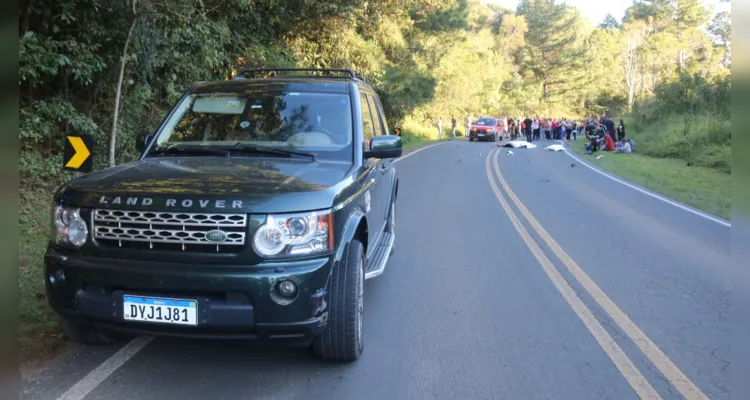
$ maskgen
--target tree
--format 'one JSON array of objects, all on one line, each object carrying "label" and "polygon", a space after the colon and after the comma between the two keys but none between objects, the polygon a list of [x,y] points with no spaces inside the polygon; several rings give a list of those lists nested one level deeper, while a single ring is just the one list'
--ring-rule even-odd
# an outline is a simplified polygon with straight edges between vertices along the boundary
[{"label": "tree", "polygon": [[518,60],[522,66],[522,74],[528,79],[532,79],[540,86],[543,101],[551,103],[561,103],[573,91],[580,90],[586,83],[584,68],[584,53],[581,39],[578,34],[579,24],[579,13],[563,3],[559,4],[554,0],[521,0],[518,6],[517,14],[524,17],[528,27],[525,50],[520,54]]},{"label": "tree", "polygon": [[638,81],[639,67],[643,66],[641,62],[643,54],[643,48],[647,41],[652,30],[650,25],[642,21],[637,21],[626,25],[623,32],[624,36],[624,45],[622,49],[622,54],[621,63],[623,70],[625,83],[627,90],[628,107],[632,108]]},{"label": "tree", "polygon": [[599,28],[608,29],[621,29],[622,27],[620,23],[613,15],[608,13],[601,24],[600,23]]},{"label": "tree", "polygon": [[723,49],[722,64],[728,68],[731,68],[731,12],[725,11],[716,14],[708,27],[708,31],[713,35],[713,44],[717,47]]}]

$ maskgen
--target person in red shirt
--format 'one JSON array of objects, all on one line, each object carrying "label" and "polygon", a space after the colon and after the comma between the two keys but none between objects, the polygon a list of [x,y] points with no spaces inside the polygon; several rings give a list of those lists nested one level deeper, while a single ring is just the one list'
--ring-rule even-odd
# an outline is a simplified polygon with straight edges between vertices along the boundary
[{"label": "person in red shirt", "polygon": [[613,151],[615,150],[615,146],[614,141],[608,132],[606,135],[605,133],[605,151]]}]

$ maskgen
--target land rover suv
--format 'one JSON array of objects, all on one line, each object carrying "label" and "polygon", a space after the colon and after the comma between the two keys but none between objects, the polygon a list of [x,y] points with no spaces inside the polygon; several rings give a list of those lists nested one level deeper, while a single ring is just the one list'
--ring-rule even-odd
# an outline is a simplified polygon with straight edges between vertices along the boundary
[{"label": "land rover suv", "polygon": [[402,156],[401,137],[390,134],[379,97],[370,85],[351,70],[257,69],[242,71],[235,79],[197,83],[186,91],[155,132],[138,135],[139,160],[103,170],[66,182],[53,196],[51,239],[43,262],[49,304],[60,317],[65,334],[82,344],[111,343],[125,333],[200,338],[272,339],[298,339],[309,343],[319,358],[337,361],[355,361],[363,350],[363,280],[382,275],[394,246],[398,181],[392,159]]}]

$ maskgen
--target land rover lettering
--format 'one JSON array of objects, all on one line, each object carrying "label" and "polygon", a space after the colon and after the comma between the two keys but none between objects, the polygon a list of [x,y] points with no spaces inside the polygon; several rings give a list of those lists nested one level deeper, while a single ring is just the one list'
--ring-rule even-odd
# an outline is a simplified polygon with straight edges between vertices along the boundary
[{"label": "land rover lettering", "polygon": [[[169,198],[164,201],[164,206],[169,207],[196,208],[205,208],[209,207],[220,208],[227,208],[227,203],[231,202],[231,209],[239,209],[243,207],[243,200],[227,200],[223,199],[219,200],[193,199],[177,199]],[[133,197],[115,196],[116,197],[101,196],[99,200],[99,204],[104,205],[123,205],[121,204],[137,206],[149,206],[154,204],[154,199],[146,197],[141,198],[137,197]]]}]

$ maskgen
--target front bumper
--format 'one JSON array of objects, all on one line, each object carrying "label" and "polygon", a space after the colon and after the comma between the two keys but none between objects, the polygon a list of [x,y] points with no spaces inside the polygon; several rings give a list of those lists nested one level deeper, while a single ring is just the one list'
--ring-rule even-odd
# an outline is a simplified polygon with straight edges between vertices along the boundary
[{"label": "front bumper", "polygon": [[[86,257],[75,254],[64,254],[50,248],[45,256],[45,281],[49,304],[54,311],[71,319],[90,323],[111,330],[129,333],[200,338],[261,339],[308,339],[321,333],[327,325],[326,291],[334,256],[291,262],[278,262],[255,266],[189,264],[168,262],[140,261]],[[127,321],[123,317],[123,295],[197,300],[197,326],[191,326],[160,323]],[[296,299],[288,305],[280,305],[273,301],[271,294],[274,285],[283,278],[295,281],[298,289]]]},{"label": "front bumper", "polygon": [[491,133],[486,131],[475,131],[477,132],[472,132],[470,133],[470,137],[475,140],[488,140],[492,139],[493,135],[497,135],[495,133]]}]

